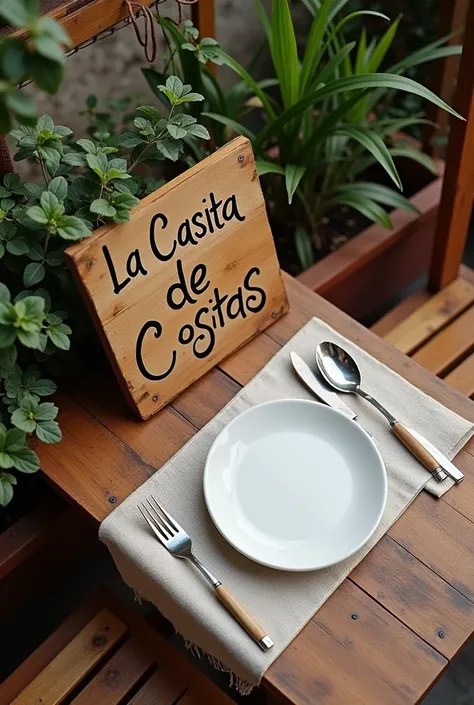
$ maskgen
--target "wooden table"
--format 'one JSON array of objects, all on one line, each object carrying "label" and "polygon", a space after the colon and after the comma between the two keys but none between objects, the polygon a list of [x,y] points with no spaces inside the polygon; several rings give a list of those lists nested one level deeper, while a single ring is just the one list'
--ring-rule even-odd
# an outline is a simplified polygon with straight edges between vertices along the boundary
[{"label": "wooden table", "polygon": [[[417,702],[434,683],[474,630],[474,439],[458,455],[456,461],[466,475],[464,482],[438,501],[424,491],[327,602],[267,672],[263,683],[284,701],[309,705],[394,705]],[[84,510],[97,524],[175,453],[245,385],[294,333],[316,315],[439,401],[474,422],[474,404],[398,351],[294,280],[286,276],[291,312],[192,386],[147,423],[133,419],[112,378],[83,384],[59,400],[63,442],[57,446],[41,446],[42,471],[61,492]]]}]

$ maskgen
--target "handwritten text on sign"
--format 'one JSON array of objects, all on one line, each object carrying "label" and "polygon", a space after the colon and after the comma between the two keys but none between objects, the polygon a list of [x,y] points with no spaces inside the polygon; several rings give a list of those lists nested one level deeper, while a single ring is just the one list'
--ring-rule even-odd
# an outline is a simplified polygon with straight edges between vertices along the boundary
[{"label": "handwritten text on sign", "polygon": [[102,227],[91,238],[69,249],[67,253],[124,389],[141,416],[147,418],[226,356],[268,325],[286,309],[287,304],[250,145],[244,138],[238,138],[141,202],[126,225]]}]

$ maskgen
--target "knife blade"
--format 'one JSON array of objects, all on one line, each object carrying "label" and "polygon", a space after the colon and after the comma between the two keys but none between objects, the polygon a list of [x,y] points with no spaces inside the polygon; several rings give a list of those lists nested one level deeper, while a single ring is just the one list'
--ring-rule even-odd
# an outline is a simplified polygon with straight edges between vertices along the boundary
[{"label": "knife blade", "polygon": [[[293,367],[298,376],[315,395],[329,406],[338,410],[345,414],[355,422],[358,415],[340,398],[338,394],[327,385],[296,352],[291,351],[290,356]],[[456,483],[460,483],[464,478],[464,474],[437,448],[420,433],[411,429],[407,429],[419,442],[436,460],[443,469]]]},{"label": "knife blade", "polygon": [[339,397],[322,379],[319,379],[308,364],[295,352],[291,350],[290,356],[293,367],[299,377],[312,392],[321,400],[331,407],[340,411],[348,416],[353,420],[357,420],[357,414],[343,401]]}]

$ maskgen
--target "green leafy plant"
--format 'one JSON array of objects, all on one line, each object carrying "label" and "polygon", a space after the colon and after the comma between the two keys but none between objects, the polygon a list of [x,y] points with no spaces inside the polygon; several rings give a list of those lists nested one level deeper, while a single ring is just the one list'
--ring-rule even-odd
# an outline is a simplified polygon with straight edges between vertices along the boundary
[{"label": "green leafy plant", "polygon": [[17,85],[27,80],[33,80],[40,89],[48,93],[55,93],[61,84],[65,59],[63,47],[70,47],[70,39],[60,25],[51,18],[39,16],[39,0],[1,0],[0,5],[0,18],[17,30],[22,30],[21,36],[11,36],[0,39],[0,134],[5,135],[11,130],[13,118],[23,124],[31,124],[36,122],[36,108],[33,100],[24,93],[17,90]]},{"label": "green leafy plant", "polygon": [[[172,20],[159,16],[158,21],[168,44],[171,49],[161,71],[156,67],[142,69],[143,74],[156,98],[161,102],[164,97],[157,88],[158,84],[163,83],[166,79],[168,72],[179,73],[183,82],[191,85],[203,95],[204,100],[192,106],[192,114],[204,123],[212,133],[213,142],[220,147],[238,132],[251,136],[241,122],[249,112],[259,107],[259,100],[255,99],[253,87],[246,80],[240,80],[227,90],[223,91],[219,82],[209,68],[209,64],[222,65],[224,61],[222,55],[222,46],[213,38],[199,38],[199,32],[190,20],[186,20],[181,28],[176,26]],[[278,80],[273,78],[255,82],[257,89],[267,89],[278,84]],[[202,159],[208,152],[193,148],[194,160]],[[219,115],[217,122],[210,119],[210,115]]]},{"label": "green leafy plant", "polygon": [[55,363],[70,352],[73,328],[81,318],[82,309],[71,276],[66,268],[64,252],[71,242],[80,240],[105,223],[124,223],[130,219],[130,212],[151,185],[145,169],[152,152],[155,181],[160,172],[155,170],[186,156],[185,138],[190,142],[208,138],[208,132],[195,118],[183,112],[184,105],[204,99],[176,77],[172,76],[158,89],[163,96],[168,110],[160,112],[155,106],[140,106],[133,120],[133,129],[114,136],[115,146],[91,139],[74,140],[70,128],[55,125],[51,117],[43,114],[34,126],[21,125],[11,133],[19,145],[15,160],[31,159],[39,164],[43,177],[42,183],[22,183],[16,174],[8,174],[0,187],[0,393],[3,405],[0,415],[0,506],[11,501],[17,478],[12,469],[21,472],[35,472],[39,467],[38,456],[27,444],[31,436],[44,443],[58,443],[61,439],[61,430],[56,420],[58,409],[53,402],[42,400],[56,392],[56,384],[45,375],[48,371],[55,372]]},{"label": "green leafy plant", "polygon": [[[224,109],[205,111],[201,115],[250,138],[257,157],[258,174],[262,177],[270,216],[279,228],[284,224],[303,268],[310,265],[314,259],[330,249],[331,243],[322,224],[336,207],[354,209],[370,220],[390,229],[392,225],[387,208],[415,209],[409,200],[400,193],[402,185],[394,159],[401,156],[413,159],[435,172],[435,166],[429,158],[404,143],[397,143],[391,135],[407,126],[424,123],[420,114],[407,118],[386,118],[387,105],[396,91],[418,96],[456,115],[454,110],[427,88],[404,75],[415,66],[460,52],[460,47],[445,46],[446,39],[439,40],[414,52],[383,72],[382,64],[399,27],[400,19],[394,20],[380,38],[369,40],[363,27],[358,42],[345,42],[344,32],[349,22],[369,16],[381,22],[389,21],[388,17],[375,10],[359,10],[343,15],[349,0],[304,0],[312,16],[303,52],[299,52],[288,0],[273,0],[271,17],[267,15],[259,0],[255,2],[264,28],[279,89],[277,96],[255,81],[249,72],[223,50],[219,54],[220,61],[234,71],[253,94],[263,127],[257,131],[250,129],[249,122],[230,121]],[[374,163],[383,170],[396,188],[390,188],[367,178],[367,171]]]}]

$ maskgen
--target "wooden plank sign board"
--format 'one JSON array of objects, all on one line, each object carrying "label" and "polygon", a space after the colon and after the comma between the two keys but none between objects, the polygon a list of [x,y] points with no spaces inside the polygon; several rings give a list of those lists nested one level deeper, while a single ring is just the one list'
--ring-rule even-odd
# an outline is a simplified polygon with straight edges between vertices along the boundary
[{"label": "wooden plank sign board", "polygon": [[240,136],[140,202],[127,224],[102,226],[89,238],[68,249],[66,254],[127,397],[142,418],[148,418],[207,371],[283,314],[288,306],[250,142]]}]

